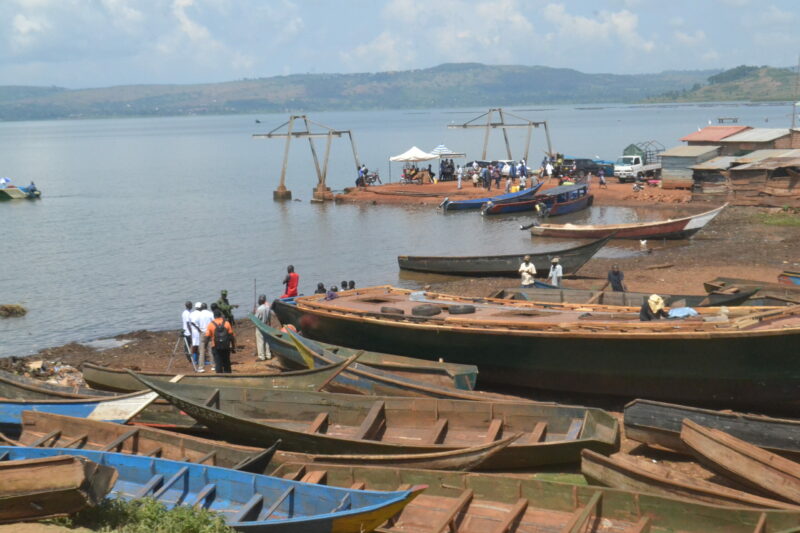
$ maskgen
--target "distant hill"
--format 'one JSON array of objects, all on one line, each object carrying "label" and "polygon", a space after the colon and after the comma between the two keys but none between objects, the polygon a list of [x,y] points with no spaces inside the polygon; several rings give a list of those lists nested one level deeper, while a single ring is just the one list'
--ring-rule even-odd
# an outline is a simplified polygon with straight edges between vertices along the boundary
[{"label": "distant hill", "polygon": [[0,87],[0,120],[12,120],[144,116],[155,116],[332,110],[428,108],[570,103],[632,103],[662,95],[667,91],[679,92],[705,81],[720,71],[676,71],[637,75],[587,74],[575,70],[537,66],[492,66],[474,63],[460,63],[407,71],[349,74],[303,74],[197,85],[140,85],[74,90],[55,88],[24,88]]},{"label": "distant hill", "polygon": [[763,66],[749,66],[743,65],[710,76],[703,84],[699,84],[687,90],[673,90],[649,100],[656,102],[690,102],[713,101],[789,101],[799,97],[795,92],[796,79],[797,75],[794,69]]}]

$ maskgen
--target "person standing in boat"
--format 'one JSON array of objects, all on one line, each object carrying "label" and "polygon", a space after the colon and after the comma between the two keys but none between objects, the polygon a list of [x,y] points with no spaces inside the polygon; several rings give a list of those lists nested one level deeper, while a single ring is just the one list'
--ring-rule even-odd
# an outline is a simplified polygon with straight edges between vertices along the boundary
[{"label": "person standing in boat", "polygon": [[525,255],[519,268],[519,272],[521,276],[521,284],[522,288],[531,288],[535,286],[534,278],[537,272],[534,265],[531,261],[530,255]]},{"label": "person standing in boat", "polygon": [[[263,361],[270,359],[272,359],[272,355],[263,332],[257,326],[255,330],[257,353],[258,360]],[[258,296],[258,306],[255,312],[255,316],[264,324],[269,324],[269,318],[270,306],[265,295],[263,294]]]},{"label": "person standing in boat", "polygon": [[293,264],[287,267],[287,274],[283,282],[285,289],[284,293],[280,298],[286,298],[295,297],[298,295],[299,275],[295,272]]},{"label": "person standing in boat", "polygon": [[656,294],[652,294],[642,305],[639,315],[640,321],[650,321],[668,317],[668,313],[664,309],[664,303],[662,298]]},{"label": "person standing in boat", "polygon": [[618,265],[614,264],[611,269],[608,273],[607,278],[607,282],[606,286],[610,284],[613,292],[624,292],[627,290],[624,283],[624,273],[620,270]]},{"label": "person standing in boat", "polygon": [[550,284],[559,287],[561,286],[561,282],[563,275],[563,269],[560,263],[559,257],[554,257],[551,262],[551,266],[548,275],[548,277]]}]

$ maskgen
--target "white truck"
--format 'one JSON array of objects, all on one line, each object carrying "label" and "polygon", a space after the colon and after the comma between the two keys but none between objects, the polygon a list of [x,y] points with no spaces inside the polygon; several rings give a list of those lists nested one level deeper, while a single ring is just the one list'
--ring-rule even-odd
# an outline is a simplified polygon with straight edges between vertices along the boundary
[{"label": "white truck", "polygon": [[623,152],[623,155],[615,161],[614,168],[614,174],[618,179],[620,183],[635,181],[642,181],[646,179],[659,179],[661,174],[661,162],[660,153],[664,151],[664,146],[656,141],[648,141],[629,145]]}]

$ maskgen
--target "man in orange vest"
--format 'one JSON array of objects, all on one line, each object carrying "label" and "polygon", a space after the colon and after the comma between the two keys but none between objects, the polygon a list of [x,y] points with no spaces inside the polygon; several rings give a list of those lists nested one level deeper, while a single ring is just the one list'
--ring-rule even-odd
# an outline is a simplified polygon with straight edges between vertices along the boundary
[{"label": "man in orange vest", "polygon": [[224,318],[221,309],[217,308],[213,310],[214,320],[208,324],[203,340],[207,348],[209,341],[211,344],[216,373],[231,373],[231,364],[230,357],[231,353],[235,353],[235,338],[234,333],[229,321]]}]

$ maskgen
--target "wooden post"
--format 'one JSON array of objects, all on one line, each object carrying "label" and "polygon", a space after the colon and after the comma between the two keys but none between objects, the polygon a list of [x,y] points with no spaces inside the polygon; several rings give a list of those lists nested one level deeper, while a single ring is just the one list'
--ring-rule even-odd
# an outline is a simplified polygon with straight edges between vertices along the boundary
[{"label": "wooden post", "polygon": [[322,167],[321,180],[317,188],[316,192],[320,199],[324,200],[324,196],[327,190],[326,184],[326,180],[328,165],[330,150],[333,136],[332,132],[329,132],[326,139],[326,145]]},{"label": "wooden post", "polygon": [[512,153],[510,147],[507,130],[505,126],[505,121],[503,112],[502,108],[498,108],[498,113],[500,117],[500,121],[502,125],[502,131],[507,152],[507,155],[509,160],[513,159]]},{"label": "wooden post", "polygon": [[485,129],[484,143],[483,147],[482,156],[482,160],[486,160],[487,155],[488,145],[491,123],[492,116],[494,109],[490,109],[487,114],[487,123]]},{"label": "wooden post", "polygon": [[524,160],[527,167],[530,145],[531,142],[533,126],[532,124],[528,124],[526,142],[524,154]]},{"label": "wooden post", "polygon": [[284,155],[280,179],[278,188],[273,193],[273,200],[291,200],[291,191],[285,187],[285,179],[288,162],[288,158],[290,145],[295,117],[291,116],[288,123],[288,133],[285,144]]},{"label": "wooden post", "polygon": [[549,156],[553,154],[550,136],[549,131],[548,124],[545,120],[544,125],[544,126],[546,138],[547,143],[548,153]]}]

